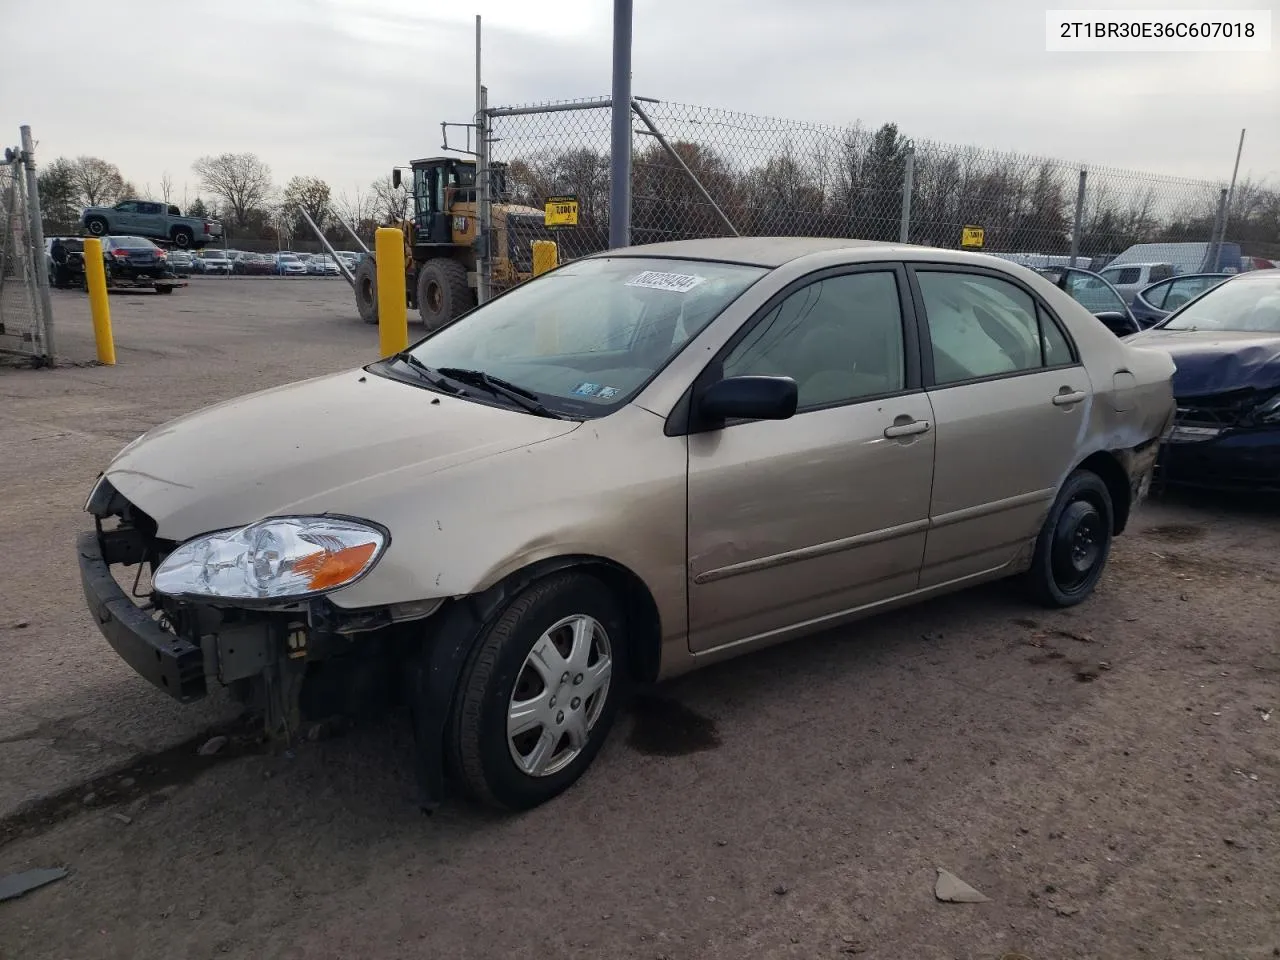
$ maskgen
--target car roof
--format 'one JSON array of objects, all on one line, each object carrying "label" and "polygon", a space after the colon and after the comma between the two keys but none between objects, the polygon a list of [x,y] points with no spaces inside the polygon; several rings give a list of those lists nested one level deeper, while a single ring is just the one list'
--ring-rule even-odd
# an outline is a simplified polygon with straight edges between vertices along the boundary
[{"label": "car roof", "polygon": [[[844,238],[787,237],[720,237],[655,243],[602,252],[593,256],[610,256],[680,258],[732,262],[772,268],[809,255],[834,251],[857,251],[865,255],[853,259],[873,259],[872,254],[887,255],[889,251],[903,249],[918,251],[921,247],[880,241],[859,240]],[[967,260],[973,255],[951,250],[939,250],[944,254],[957,256],[959,263]]]}]

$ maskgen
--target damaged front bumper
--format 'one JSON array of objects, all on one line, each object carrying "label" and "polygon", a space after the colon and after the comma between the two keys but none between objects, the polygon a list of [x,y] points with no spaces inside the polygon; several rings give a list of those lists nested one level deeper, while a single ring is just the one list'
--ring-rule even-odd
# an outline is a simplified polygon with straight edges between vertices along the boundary
[{"label": "damaged front bumper", "polygon": [[117,654],[141,676],[181,702],[191,702],[206,696],[207,684],[202,651],[200,647],[166,629],[147,611],[137,605],[116,582],[104,557],[102,543],[97,532],[86,532],[77,537],[77,550],[82,587],[89,610],[94,616],[100,631]]}]

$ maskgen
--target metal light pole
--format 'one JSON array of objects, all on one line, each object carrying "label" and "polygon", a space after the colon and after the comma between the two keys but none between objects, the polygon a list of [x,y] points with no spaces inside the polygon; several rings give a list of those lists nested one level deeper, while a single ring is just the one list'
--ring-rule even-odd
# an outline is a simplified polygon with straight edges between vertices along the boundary
[{"label": "metal light pole", "polygon": [[629,246],[631,237],[632,132],[631,121],[631,57],[633,6],[632,0],[614,0],[614,14],[611,144],[609,219],[609,245],[611,249]]}]

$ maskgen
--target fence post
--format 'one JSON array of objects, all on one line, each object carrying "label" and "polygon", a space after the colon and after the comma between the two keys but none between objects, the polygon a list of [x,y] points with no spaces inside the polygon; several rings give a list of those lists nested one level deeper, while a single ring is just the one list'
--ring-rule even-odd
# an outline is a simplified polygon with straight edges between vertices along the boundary
[{"label": "fence post", "polygon": [[43,342],[47,357],[47,362],[51,367],[55,362],[55,342],[52,318],[52,310],[47,271],[44,260],[44,237],[39,198],[33,139],[30,126],[24,125],[20,127],[21,138],[22,160],[26,173],[29,211],[31,222],[30,233],[32,249],[32,261],[38,293]]},{"label": "fence post", "polygon": [[1069,266],[1076,267],[1081,243],[1084,215],[1086,194],[1087,172],[1085,168],[1081,168],[1079,172],[1078,188],[1071,240]]},{"label": "fence post", "polygon": [[408,343],[405,247],[403,231],[393,227],[379,227],[375,235],[375,255],[377,275],[377,290],[380,349],[382,357],[388,357],[407,349]]},{"label": "fence post", "polygon": [[492,298],[493,233],[491,228],[492,192],[492,167],[489,155],[487,101],[487,87],[480,86],[478,92],[478,107],[476,117],[477,141],[477,236],[479,240],[479,256],[477,260],[477,304],[483,304]]},{"label": "fence post", "polygon": [[632,97],[631,58],[633,0],[613,0],[613,54],[609,220],[609,247],[613,249],[629,246],[631,239],[632,130],[631,121]]},{"label": "fence post", "polygon": [[1219,262],[1221,258],[1221,247],[1224,240],[1229,191],[1226,187],[1220,190],[1219,201],[1209,245],[1209,250],[1202,268],[1203,272],[1217,272],[1219,268]]},{"label": "fence post", "polygon": [[89,237],[84,240],[83,251],[84,270],[90,305],[98,361],[105,365],[115,365],[116,361],[104,263],[101,242],[98,238]]},{"label": "fence post", "polygon": [[899,236],[899,242],[905,244],[909,242],[909,235],[912,201],[915,156],[914,145],[909,145],[905,154],[903,185],[903,193]]}]

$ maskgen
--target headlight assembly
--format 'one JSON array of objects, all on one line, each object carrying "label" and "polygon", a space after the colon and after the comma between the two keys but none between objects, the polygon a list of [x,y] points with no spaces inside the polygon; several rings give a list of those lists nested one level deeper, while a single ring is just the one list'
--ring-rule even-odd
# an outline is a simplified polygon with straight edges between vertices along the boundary
[{"label": "headlight assembly", "polygon": [[158,567],[152,580],[155,590],[165,595],[225,599],[263,600],[303,598],[328,592],[352,583],[373,567],[390,539],[382,529],[360,521],[325,517],[284,517],[265,520],[246,527],[197,537],[180,545]]},{"label": "headlight assembly", "polygon": [[1280,423],[1280,392],[1256,408],[1251,415],[1256,422],[1265,424]]}]

